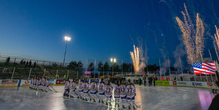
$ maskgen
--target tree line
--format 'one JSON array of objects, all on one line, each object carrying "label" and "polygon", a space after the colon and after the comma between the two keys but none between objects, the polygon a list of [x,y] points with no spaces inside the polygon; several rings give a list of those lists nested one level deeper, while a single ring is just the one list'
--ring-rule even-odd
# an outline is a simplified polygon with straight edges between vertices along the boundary
[{"label": "tree line", "polygon": [[[109,72],[113,70],[113,72],[134,72],[134,69],[132,63],[123,63],[120,65],[116,63],[114,63],[111,65],[110,66],[108,62],[105,62],[104,64],[101,62],[100,62],[96,65],[92,62],[89,64],[87,68],[84,68],[84,66],[82,62],[81,61],[77,62],[75,61],[71,61],[67,67],[68,69],[72,69],[76,71],[81,71],[82,73],[83,69],[84,69],[88,71],[92,71],[96,70],[100,72]],[[144,68],[144,71],[146,72],[150,71],[148,72],[154,72],[159,71],[160,67],[155,64],[151,65],[150,63],[149,65],[146,65],[148,66]],[[170,70],[173,71],[177,71],[177,69],[173,67],[170,67]]]}]

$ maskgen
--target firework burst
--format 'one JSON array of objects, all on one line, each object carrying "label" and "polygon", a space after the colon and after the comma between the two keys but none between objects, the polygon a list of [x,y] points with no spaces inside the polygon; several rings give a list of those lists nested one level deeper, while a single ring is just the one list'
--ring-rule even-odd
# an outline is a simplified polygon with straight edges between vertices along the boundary
[{"label": "firework burst", "polygon": [[204,30],[203,21],[200,19],[199,14],[200,13],[197,13],[196,18],[196,29],[194,28],[194,24],[193,24],[189,14],[186,6],[184,2],[184,4],[185,12],[182,11],[181,13],[182,13],[184,19],[184,23],[179,17],[176,17],[176,20],[183,34],[182,35],[183,39],[182,40],[185,46],[185,48],[187,55],[187,60],[189,64],[192,64],[194,62],[199,62],[201,61],[200,54],[203,54],[204,46]]}]

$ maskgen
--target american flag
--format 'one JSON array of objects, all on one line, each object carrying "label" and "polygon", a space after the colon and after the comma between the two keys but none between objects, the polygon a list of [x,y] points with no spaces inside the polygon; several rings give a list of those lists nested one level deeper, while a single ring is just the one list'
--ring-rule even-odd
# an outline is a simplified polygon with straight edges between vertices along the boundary
[{"label": "american flag", "polygon": [[206,74],[215,74],[216,69],[215,64],[214,62],[206,62],[202,63],[193,63],[194,74],[203,74],[201,75]]}]

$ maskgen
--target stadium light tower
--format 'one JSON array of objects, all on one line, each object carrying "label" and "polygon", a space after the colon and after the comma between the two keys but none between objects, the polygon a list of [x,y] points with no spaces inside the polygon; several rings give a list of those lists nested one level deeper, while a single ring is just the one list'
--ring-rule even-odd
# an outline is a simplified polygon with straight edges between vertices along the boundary
[{"label": "stadium light tower", "polygon": [[65,60],[66,53],[67,47],[67,42],[71,40],[71,37],[67,36],[65,36],[64,39],[66,41],[66,45],[64,55],[63,66],[64,68]]},{"label": "stadium light tower", "polygon": [[116,64],[116,58],[112,58],[109,60],[113,63],[112,68],[112,75],[113,77],[114,66],[113,66],[115,62]]}]

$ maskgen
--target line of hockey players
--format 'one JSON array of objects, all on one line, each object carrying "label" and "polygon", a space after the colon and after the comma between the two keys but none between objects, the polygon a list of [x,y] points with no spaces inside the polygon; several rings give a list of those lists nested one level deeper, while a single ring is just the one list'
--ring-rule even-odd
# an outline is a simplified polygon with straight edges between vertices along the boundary
[{"label": "line of hockey players", "polygon": [[49,79],[48,77],[42,77],[32,76],[31,78],[30,87],[29,88],[31,89],[45,91],[46,92],[51,91],[49,88],[50,84]]},{"label": "line of hockey players", "polygon": [[127,85],[123,79],[121,84],[120,85],[118,80],[117,83],[112,83],[109,79],[107,84],[106,85],[102,78],[100,82],[95,81],[97,80],[95,78],[94,81],[93,81],[89,83],[88,79],[84,80],[85,79],[81,79],[79,82],[78,88],[78,92],[76,92],[77,87],[76,82],[73,78],[73,81],[69,81],[69,78],[65,83],[65,89],[64,96],[67,96],[75,98],[79,98],[86,101],[90,100],[90,101],[102,103],[108,105],[113,106],[111,105],[112,99],[112,95],[114,91],[115,104],[115,108],[117,105],[119,108],[120,101],[123,108],[124,108],[128,107],[125,105],[128,105],[129,110],[132,106],[135,110],[136,107],[139,107],[135,104],[135,100],[136,92],[135,85],[132,83],[131,82],[129,78]]}]

